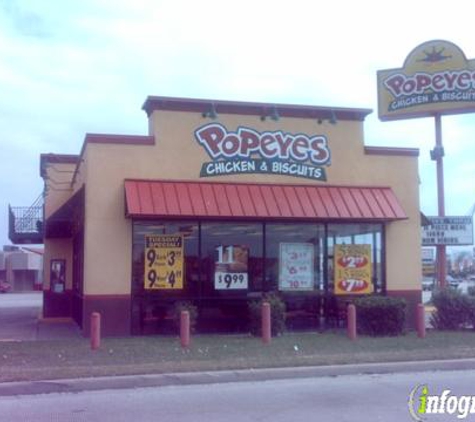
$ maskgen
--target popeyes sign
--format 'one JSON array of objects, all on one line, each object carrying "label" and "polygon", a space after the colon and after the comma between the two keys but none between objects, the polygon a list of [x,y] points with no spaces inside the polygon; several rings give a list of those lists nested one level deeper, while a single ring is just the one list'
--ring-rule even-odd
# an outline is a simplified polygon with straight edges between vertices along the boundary
[{"label": "popeyes sign", "polygon": [[378,103],[379,119],[384,120],[391,120],[415,117],[424,117],[436,114],[453,114],[470,112],[475,109],[475,60],[467,60],[461,49],[455,45],[446,41],[437,40],[424,43],[413,50],[405,60],[403,68],[378,71]]},{"label": "popeyes sign", "polygon": [[203,163],[199,177],[206,177],[230,174],[261,173],[266,173],[308,178],[322,181],[326,181],[326,174],[324,166],[330,166],[331,155],[326,136],[320,135],[291,134],[280,131],[269,131],[261,132],[245,127],[240,127],[235,131],[231,131],[219,123],[211,123],[201,127],[195,131],[195,139],[206,151],[213,161]]}]

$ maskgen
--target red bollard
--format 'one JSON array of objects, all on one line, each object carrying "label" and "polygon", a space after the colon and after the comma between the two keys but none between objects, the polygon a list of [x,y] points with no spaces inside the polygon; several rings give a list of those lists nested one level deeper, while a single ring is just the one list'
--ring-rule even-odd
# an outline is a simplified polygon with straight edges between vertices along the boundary
[{"label": "red bollard", "polygon": [[356,321],[356,309],[354,304],[349,304],[347,310],[347,330],[348,338],[353,341],[356,340],[357,336]]},{"label": "red bollard", "polygon": [[425,308],[423,304],[419,303],[417,306],[416,315],[417,320],[416,321],[417,330],[418,338],[425,338],[426,336],[425,314]]},{"label": "red bollard", "polygon": [[189,311],[183,310],[180,315],[180,336],[181,346],[184,348],[188,348],[190,345],[190,316]]},{"label": "red bollard", "polygon": [[92,350],[96,350],[99,349],[101,340],[101,317],[100,313],[94,311],[91,315],[90,337],[91,347]]},{"label": "red bollard", "polygon": [[270,344],[271,340],[271,308],[269,303],[267,302],[263,302],[262,305],[261,313],[262,325],[262,341],[266,344]]}]

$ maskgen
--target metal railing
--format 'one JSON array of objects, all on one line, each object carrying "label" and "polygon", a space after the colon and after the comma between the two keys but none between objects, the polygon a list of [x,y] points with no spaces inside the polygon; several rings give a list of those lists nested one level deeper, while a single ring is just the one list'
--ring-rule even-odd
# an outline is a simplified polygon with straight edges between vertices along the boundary
[{"label": "metal railing", "polygon": [[13,207],[9,206],[9,238],[14,243],[41,243],[42,241],[44,228],[43,205],[43,195],[40,195],[30,207]]}]

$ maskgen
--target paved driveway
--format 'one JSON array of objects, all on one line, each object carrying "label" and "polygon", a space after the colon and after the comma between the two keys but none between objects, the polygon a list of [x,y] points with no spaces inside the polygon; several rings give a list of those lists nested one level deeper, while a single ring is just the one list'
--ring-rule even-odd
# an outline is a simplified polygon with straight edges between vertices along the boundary
[{"label": "paved driveway", "polygon": [[79,338],[81,335],[78,327],[73,321],[61,319],[57,320],[43,320],[39,318],[43,303],[43,296],[42,292],[31,292],[25,293],[12,293],[0,294],[0,341],[46,340],[76,337]]},{"label": "paved driveway", "polygon": [[12,293],[0,294],[0,341],[11,340],[35,340],[37,337],[38,321],[38,317],[41,310],[43,297],[41,292],[33,292],[29,293]]}]

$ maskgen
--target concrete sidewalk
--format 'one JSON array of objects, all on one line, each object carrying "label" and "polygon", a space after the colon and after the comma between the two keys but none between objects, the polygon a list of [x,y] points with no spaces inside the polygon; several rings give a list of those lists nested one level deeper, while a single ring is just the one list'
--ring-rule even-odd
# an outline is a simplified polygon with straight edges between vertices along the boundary
[{"label": "concrete sidewalk", "polygon": [[80,330],[78,325],[70,318],[55,318],[44,319],[39,317],[37,321],[36,335],[35,340],[51,340],[60,339],[79,338],[83,338]]},{"label": "concrete sidewalk", "polygon": [[451,371],[475,369],[475,359],[459,359],[455,360],[416,361],[404,362],[337,365],[310,367],[296,367],[238,370],[233,370],[145,375],[119,376],[53,380],[0,383],[0,397],[5,396],[30,395],[56,393],[75,393],[83,391],[92,391],[118,389],[163,387],[178,385],[194,385],[239,382],[265,381],[302,378],[334,377],[349,375],[405,373],[418,373],[440,371]]}]

